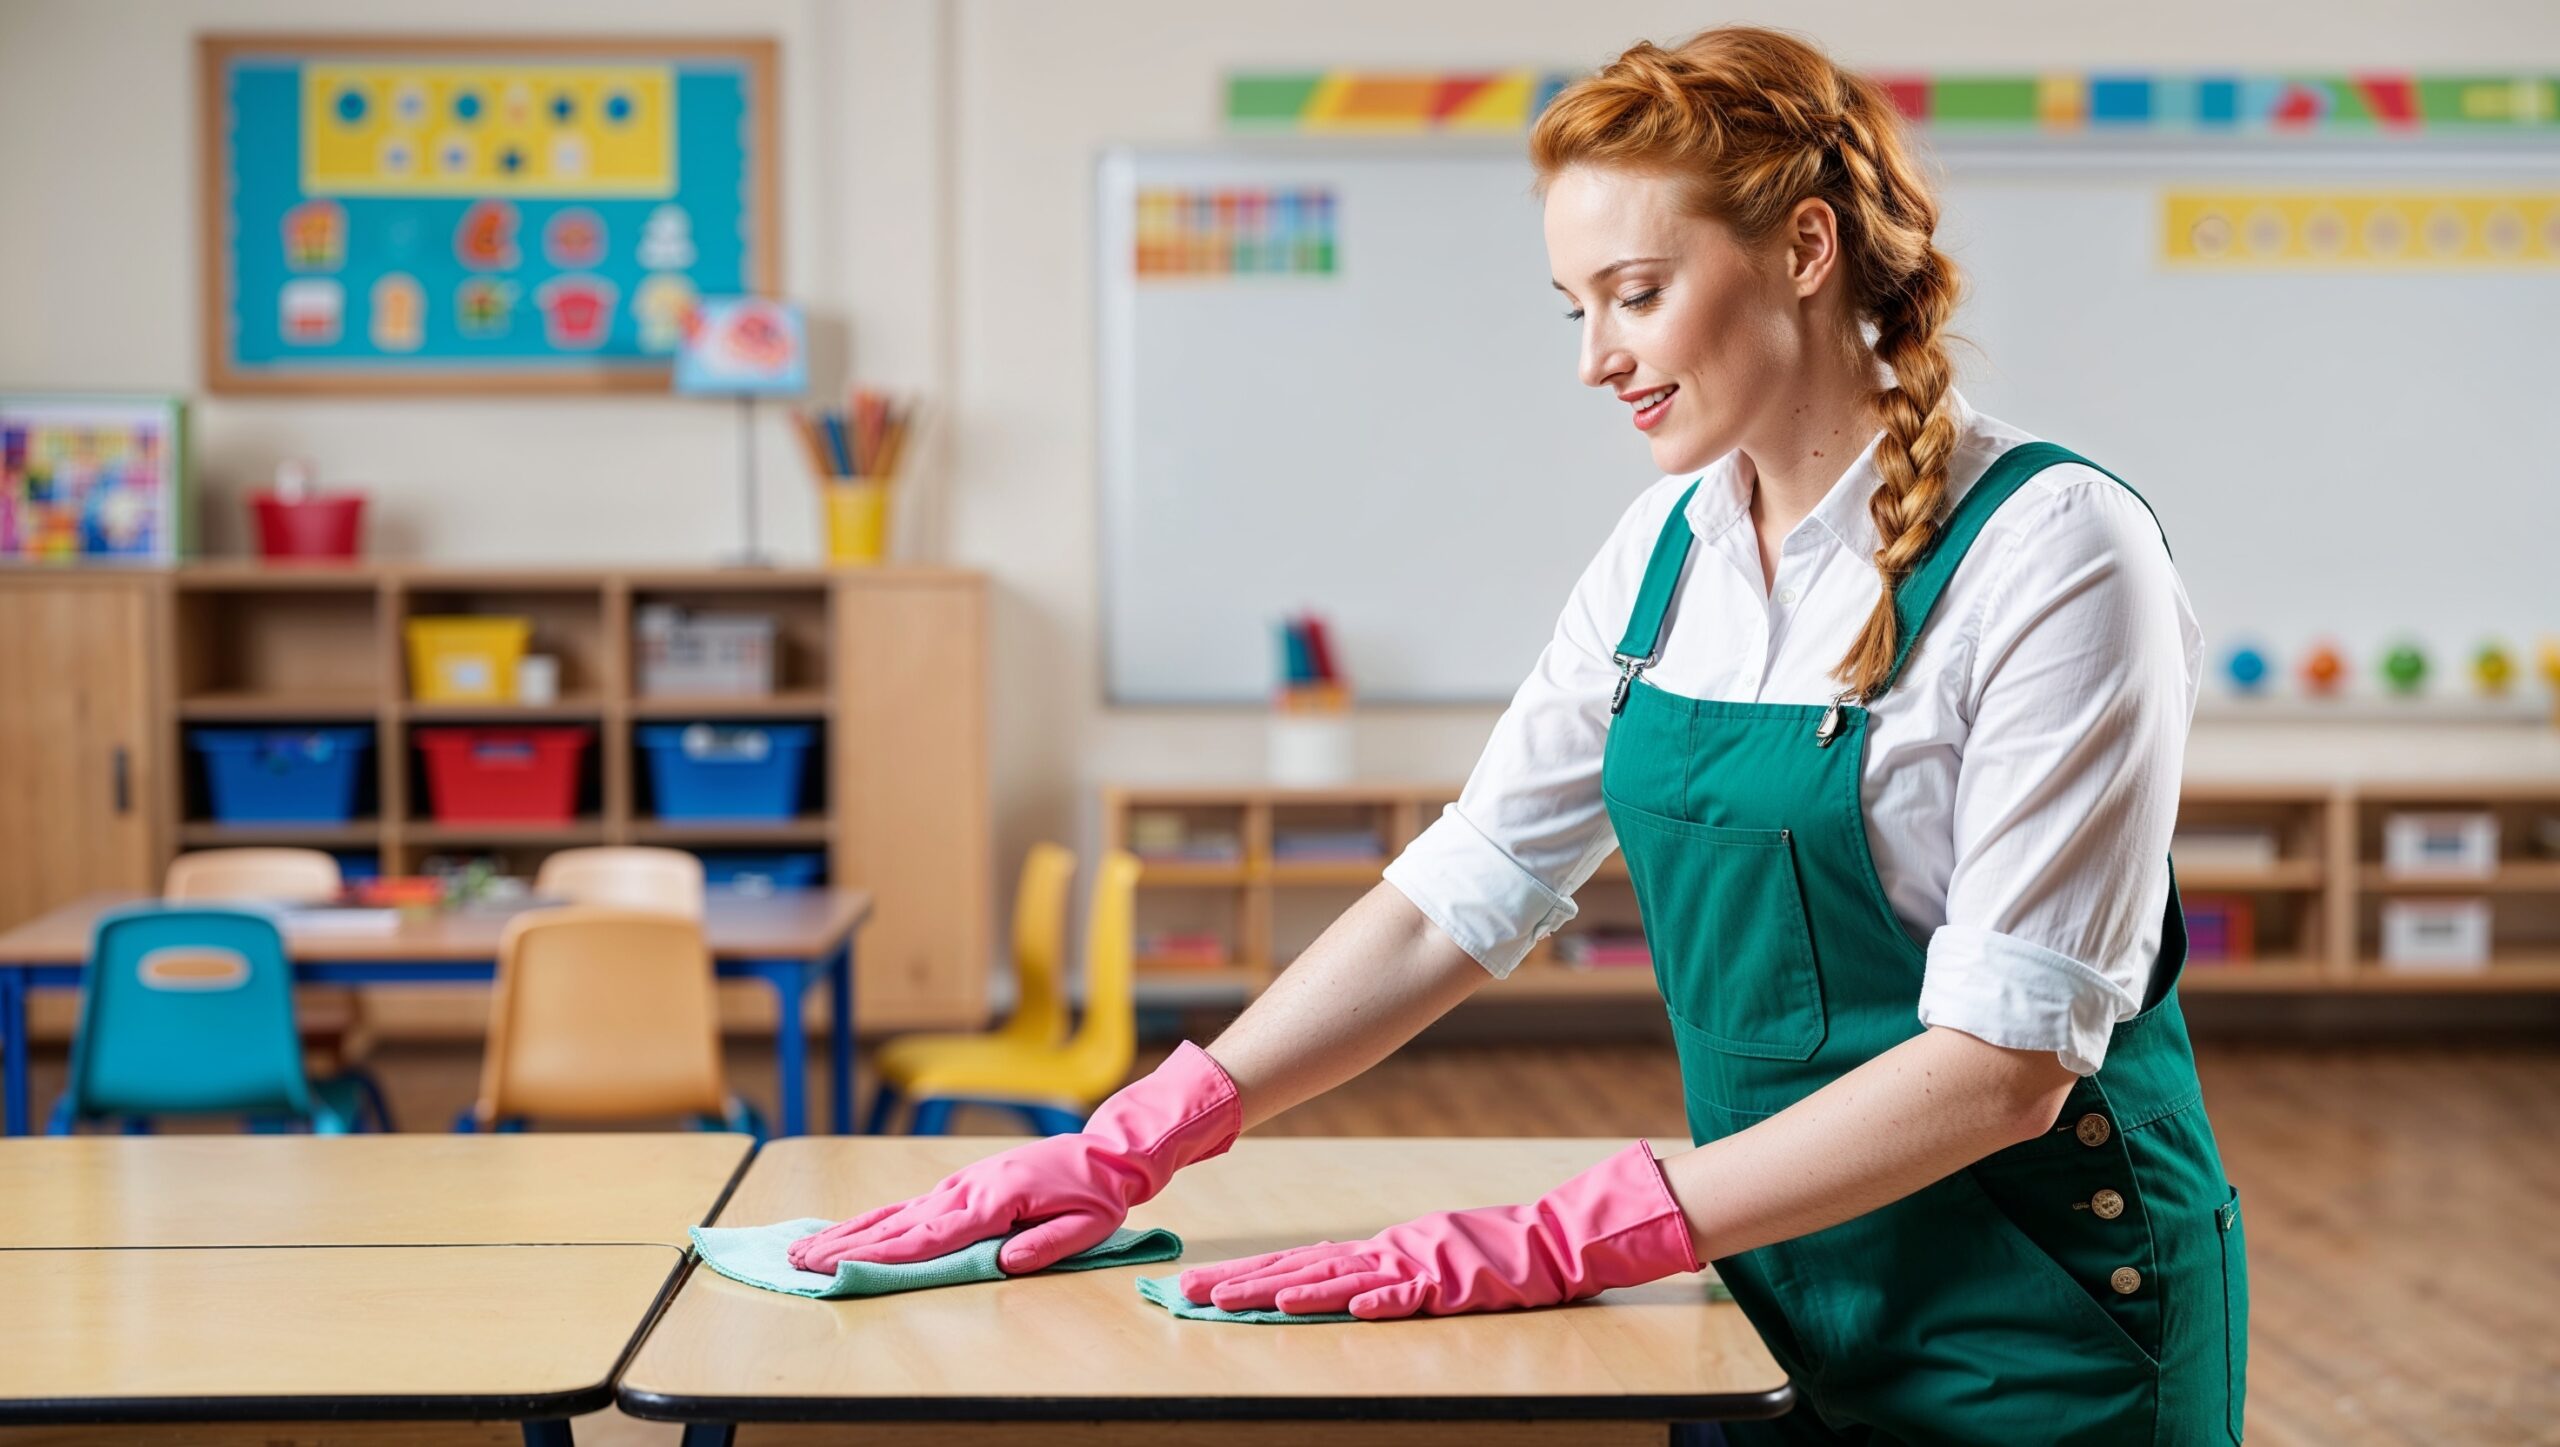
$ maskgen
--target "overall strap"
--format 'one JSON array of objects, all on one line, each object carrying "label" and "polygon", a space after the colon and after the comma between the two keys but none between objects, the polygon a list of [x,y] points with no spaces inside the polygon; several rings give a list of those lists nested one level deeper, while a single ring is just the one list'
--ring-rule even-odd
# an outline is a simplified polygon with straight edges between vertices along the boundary
[{"label": "overall strap", "polygon": [[2057,444],[2036,440],[2013,448],[1998,457],[1965,495],[1929,547],[1895,592],[1897,652],[1879,695],[1893,688],[1965,555],[1997,509],[2033,476],[2054,465],[2075,464],[2089,467],[2115,480],[2149,509],[2148,501],[2112,472]]},{"label": "overall strap", "polygon": [[1659,652],[1662,628],[1694,537],[1686,518],[1686,509],[1699,484],[1695,480],[1681,494],[1659,534],[1651,554],[1625,632],[1614,653],[1622,674],[1612,704],[1612,715],[1623,709],[1630,688],[1638,675],[1655,660]]}]

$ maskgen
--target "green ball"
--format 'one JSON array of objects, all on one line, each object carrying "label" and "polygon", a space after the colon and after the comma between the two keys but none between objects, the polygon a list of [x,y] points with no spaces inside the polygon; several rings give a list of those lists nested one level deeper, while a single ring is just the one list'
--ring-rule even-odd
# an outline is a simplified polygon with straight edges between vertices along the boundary
[{"label": "green ball", "polygon": [[2425,654],[2415,644],[2402,644],[2391,649],[2383,661],[2382,670],[2385,681],[2394,692],[2413,695],[2422,688],[2428,669]]}]

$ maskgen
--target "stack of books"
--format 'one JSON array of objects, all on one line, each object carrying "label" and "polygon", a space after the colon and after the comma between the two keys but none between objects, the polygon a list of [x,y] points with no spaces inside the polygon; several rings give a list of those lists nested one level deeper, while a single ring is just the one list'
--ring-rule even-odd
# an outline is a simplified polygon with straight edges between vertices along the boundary
[{"label": "stack of books", "polygon": [[1294,831],[1276,835],[1273,842],[1273,858],[1285,862],[1375,863],[1384,859],[1384,851],[1376,831],[1366,828]]},{"label": "stack of books", "polygon": [[1138,955],[1152,968],[1219,968],[1229,963],[1226,942],[1218,934],[1203,932],[1156,932],[1141,936],[1137,947]]},{"label": "stack of books", "polygon": [[1142,859],[1161,862],[1235,863],[1242,859],[1241,837],[1233,830],[1213,829],[1195,830],[1191,820],[1179,812],[1159,811],[1133,811],[1129,821],[1129,848]]}]

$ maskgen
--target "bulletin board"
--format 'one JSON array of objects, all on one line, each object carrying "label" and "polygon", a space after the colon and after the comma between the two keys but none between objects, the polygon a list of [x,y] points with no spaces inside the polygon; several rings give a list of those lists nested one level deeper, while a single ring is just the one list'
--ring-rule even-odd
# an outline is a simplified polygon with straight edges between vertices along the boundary
[{"label": "bulletin board", "polygon": [[212,36],[199,41],[205,384],[213,392],[665,391],[685,320],[697,297],[771,292],[778,287],[776,46],[762,39]]}]

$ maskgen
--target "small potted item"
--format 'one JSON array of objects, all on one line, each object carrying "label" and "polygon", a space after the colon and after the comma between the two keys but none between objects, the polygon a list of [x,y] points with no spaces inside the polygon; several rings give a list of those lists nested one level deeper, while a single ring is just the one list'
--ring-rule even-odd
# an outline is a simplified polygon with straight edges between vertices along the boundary
[{"label": "small potted item", "polygon": [[314,488],[311,466],[297,459],[280,464],[273,489],[252,494],[249,500],[261,556],[269,561],[350,560],[359,555],[365,493],[354,491],[323,493]]}]

